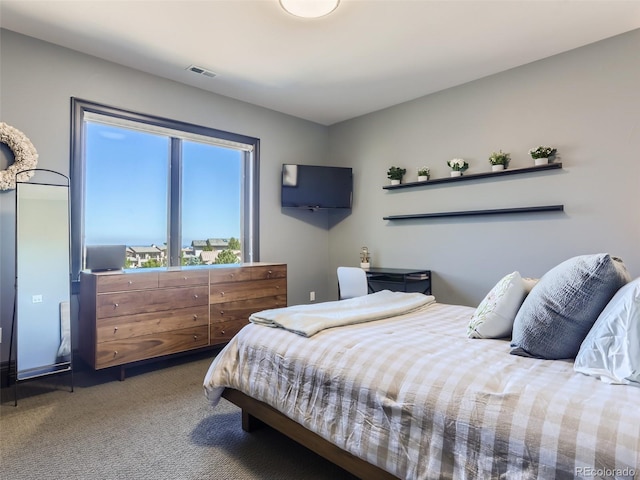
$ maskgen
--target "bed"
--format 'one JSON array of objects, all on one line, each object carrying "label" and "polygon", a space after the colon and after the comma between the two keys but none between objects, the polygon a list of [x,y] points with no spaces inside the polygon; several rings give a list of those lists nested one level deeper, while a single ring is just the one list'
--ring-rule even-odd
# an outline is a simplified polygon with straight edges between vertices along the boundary
[{"label": "bed", "polygon": [[442,479],[506,478],[510,479],[635,478],[640,468],[640,384],[624,385],[603,382],[599,377],[576,372],[573,359],[548,360],[515,354],[512,338],[469,338],[469,322],[479,309],[433,301],[420,308],[386,318],[323,329],[309,336],[253,323],[245,327],[214,359],[204,381],[205,395],[214,406],[224,397],[243,408],[243,428],[250,429],[254,418],[266,422],[361,478]]}]

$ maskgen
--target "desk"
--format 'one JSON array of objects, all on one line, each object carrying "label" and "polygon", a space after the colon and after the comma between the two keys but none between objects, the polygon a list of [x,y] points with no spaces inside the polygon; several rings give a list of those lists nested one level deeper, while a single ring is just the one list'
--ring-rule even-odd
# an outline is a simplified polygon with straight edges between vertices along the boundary
[{"label": "desk", "polygon": [[372,293],[385,289],[393,291],[412,292],[419,292],[427,295],[431,295],[431,270],[411,269],[385,268],[370,268],[365,270],[367,277],[369,292]]}]

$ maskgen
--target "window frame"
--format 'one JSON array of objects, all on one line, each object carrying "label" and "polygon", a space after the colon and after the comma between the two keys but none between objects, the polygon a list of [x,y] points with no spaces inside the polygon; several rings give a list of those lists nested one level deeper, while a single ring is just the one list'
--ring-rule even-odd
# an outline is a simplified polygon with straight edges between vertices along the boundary
[{"label": "window frame", "polygon": [[[71,97],[70,187],[71,203],[71,283],[77,283],[82,267],[84,246],[83,235],[84,231],[85,163],[86,140],[85,123],[85,114],[92,113],[188,133],[251,146],[252,152],[245,152],[243,161],[245,174],[243,189],[242,244],[244,262],[259,262],[259,160],[260,140],[256,138],[157,116],[145,114]],[[171,169],[180,173],[171,176],[169,180],[170,218],[179,220],[169,222],[168,238],[179,238],[181,230],[180,207],[181,173],[173,163],[180,154],[181,139],[171,138]],[[169,267],[176,267],[180,265],[180,242],[169,242]]]}]

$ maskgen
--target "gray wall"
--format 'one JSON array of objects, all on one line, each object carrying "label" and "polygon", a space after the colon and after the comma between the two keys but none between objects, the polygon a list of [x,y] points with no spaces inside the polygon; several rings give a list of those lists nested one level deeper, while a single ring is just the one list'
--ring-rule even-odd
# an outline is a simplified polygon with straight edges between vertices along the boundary
[{"label": "gray wall", "polygon": [[[69,175],[70,100],[72,96],[144,113],[166,117],[259,138],[261,142],[260,187],[260,260],[287,263],[289,272],[288,292],[290,303],[306,303],[312,290],[316,292],[318,301],[331,296],[326,279],[328,256],[329,215],[325,213],[297,212],[281,212],[279,187],[281,163],[298,163],[321,164],[325,161],[328,142],[328,128],[323,126],[156,77],[2,29],[0,40],[0,119],[25,133],[39,152],[38,166]],[[0,195],[0,310],[4,347],[8,347],[14,296],[15,206],[15,191],[2,191]],[[0,169],[9,166],[7,155],[0,155]],[[8,357],[8,348],[2,348],[2,362]],[[42,250],[46,249],[46,233],[42,232]]]},{"label": "gray wall", "polygon": [[[440,302],[477,305],[494,283],[504,275],[518,269],[524,276],[538,277],[565,258],[584,253],[609,252],[622,257],[634,277],[640,275],[640,211],[637,207],[640,175],[640,30],[635,31],[330,127],[329,159],[353,167],[356,183],[352,218],[330,230],[330,270],[340,264],[357,265],[359,248],[364,244],[371,250],[373,266],[432,268],[435,296]],[[556,146],[564,169],[546,173],[391,191],[383,190],[388,166],[395,165],[407,167],[407,181],[416,181],[416,168],[430,165],[433,178],[449,176],[446,160],[460,156],[470,163],[469,173],[489,171],[488,155],[499,148],[512,154],[511,168],[533,165],[527,149],[543,144]],[[384,215],[540,205],[565,204],[564,213],[391,222],[383,221]]]},{"label": "gray wall", "polygon": [[[26,133],[40,153],[39,166],[69,174],[69,100],[72,96],[261,138],[261,260],[288,263],[290,304],[307,303],[310,290],[316,291],[318,301],[336,298],[335,269],[338,265],[357,265],[360,246],[370,247],[373,266],[431,268],[434,273],[434,292],[439,301],[475,305],[501,276],[516,269],[526,276],[537,276],[572,255],[605,251],[623,257],[633,277],[640,275],[640,256],[636,255],[640,232],[640,213],[636,207],[640,175],[640,58],[637,54],[640,30],[346,122],[329,128],[172,82],[4,30],[0,39],[0,119]],[[279,175],[282,162],[353,166],[355,181],[353,213],[345,217],[324,212],[283,212],[279,205]],[[396,191],[383,190],[388,166],[399,165],[409,169],[407,180],[414,179],[418,166],[430,165],[433,177],[449,176],[446,160],[461,156],[471,163],[470,173],[489,170],[488,155],[498,148],[512,153],[511,169],[532,164],[527,149],[542,144],[557,146],[564,168],[559,171]],[[13,303],[14,253],[14,192],[0,192],[0,309],[3,340],[7,343]],[[512,217],[484,217],[386,223],[383,215],[551,204],[564,203],[565,213],[524,215]],[[0,155],[0,169],[7,165]]]}]

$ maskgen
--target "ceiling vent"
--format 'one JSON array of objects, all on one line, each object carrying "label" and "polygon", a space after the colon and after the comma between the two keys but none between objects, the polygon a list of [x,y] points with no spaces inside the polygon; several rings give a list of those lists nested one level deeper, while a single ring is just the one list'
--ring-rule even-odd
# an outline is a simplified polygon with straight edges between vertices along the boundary
[{"label": "ceiling vent", "polygon": [[194,65],[190,65],[186,70],[202,75],[212,78],[216,76],[216,75],[217,74],[210,70]]}]

